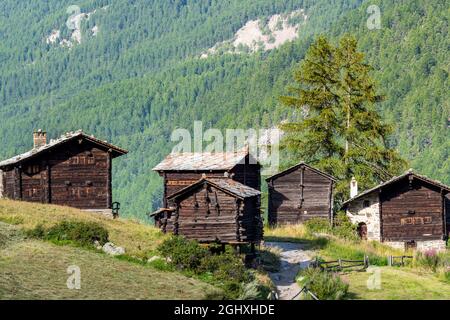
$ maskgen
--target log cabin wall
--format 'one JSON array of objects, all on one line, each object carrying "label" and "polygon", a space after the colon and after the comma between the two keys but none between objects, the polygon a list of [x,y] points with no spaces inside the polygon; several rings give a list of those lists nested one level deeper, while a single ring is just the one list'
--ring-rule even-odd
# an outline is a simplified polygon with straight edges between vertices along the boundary
[{"label": "log cabin wall", "polygon": [[269,187],[269,222],[272,224],[294,224],[302,222],[315,217],[330,219],[331,215],[333,183],[330,179],[304,166],[297,167],[297,169],[268,181]]},{"label": "log cabin wall", "polygon": [[248,164],[247,162],[244,164],[239,164],[230,170],[218,170],[210,171],[212,170],[184,171],[164,171],[160,173],[164,180],[164,207],[168,206],[167,198],[176,192],[196,182],[201,179],[204,174],[209,178],[227,178],[227,174],[234,180],[260,191],[260,164]]},{"label": "log cabin wall", "polygon": [[243,239],[248,242],[258,243],[263,240],[264,221],[261,215],[260,208],[260,197],[254,197],[245,199],[244,204],[244,211],[240,221],[241,221],[241,240]]},{"label": "log cabin wall", "polygon": [[81,209],[110,209],[112,204],[110,176],[111,177],[111,157],[110,153],[97,148],[85,141],[83,141],[81,145],[77,142],[65,147],[52,155],[48,162],[50,168],[51,202],[55,204],[71,206]]},{"label": "log cabin wall", "polygon": [[447,194],[445,197],[445,209],[446,215],[446,233],[447,237],[450,237],[450,194]]},{"label": "log cabin wall", "polygon": [[13,199],[15,199],[15,191],[16,187],[15,182],[15,173],[14,169],[8,169],[10,170],[5,170],[3,173],[3,187],[4,185],[3,196],[4,198]]},{"label": "log cabin wall", "polygon": [[232,175],[232,179],[260,191],[261,189],[261,181],[260,164],[251,164],[245,163],[247,164],[239,164],[234,167],[230,172]]},{"label": "log cabin wall", "polygon": [[4,175],[5,197],[12,199],[43,203],[50,203],[69,206],[81,209],[111,209],[111,154],[96,147],[87,141],[76,140],[65,144],[54,149],[49,153],[42,154],[6,171]]},{"label": "log cabin wall", "polygon": [[234,244],[238,243],[259,242],[262,238],[262,223],[258,224],[261,220],[259,214],[259,196],[251,197],[244,200],[238,198],[212,186],[207,184],[202,184],[184,195],[171,201],[176,210],[165,223],[166,231],[205,243],[217,242]]},{"label": "log cabin wall", "polygon": [[381,202],[381,217],[382,240],[386,242],[422,241],[433,240],[442,240],[444,227],[443,212],[443,196],[440,189],[416,179],[409,182],[407,178],[383,189],[380,196]]},{"label": "log cabin wall", "polygon": [[198,181],[202,178],[203,174],[205,174],[209,177],[224,177],[225,171],[217,171],[213,172],[207,171],[202,171],[192,172],[188,171],[170,172],[171,171],[161,173],[164,179],[164,207],[167,207],[167,198],[171,195],[180,190]]}]

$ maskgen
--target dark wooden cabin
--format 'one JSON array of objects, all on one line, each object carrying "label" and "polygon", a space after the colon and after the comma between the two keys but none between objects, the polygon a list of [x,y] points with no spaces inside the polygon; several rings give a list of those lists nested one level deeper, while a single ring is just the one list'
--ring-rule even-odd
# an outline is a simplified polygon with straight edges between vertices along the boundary
[{"label": "dark wooden cabin", "polygon": [[312,218],[318,218],[332,219],[333,201],[333,187],[336,180],[331,176],[302,162],[290,168],[266,179],[269,193],[268,198],[268,216],[270,225],[283,224],[295,224],[300,223]]},{"label": "dark wooden cabin", "polygon": [[343,203],[348,215],[352,221],[367,230],[367,239],[381,241],[398,248],[416,248],[420,250],[433,249],[445,249],[445,243],[449,236],[450,224],[450,187],[421,175],[416,174],[410,170],[404,174],[357,195]]},{"label": "dark wooden cabin", "polygon": [[34,148],[30,151],[7,160],[0,162],[0,196],[11,199],[42,203],[48,203],[73,207],[86,210],[98,211],[110,215],[112,207],[112,159],[127,153],[127,151],[91,136],[87,135],[81,131],[67,133],[58,139],[47,142],[46,133],[40,130],[33,133],[34,143]]},{"label": "dark wooden cabin", "polygon": [[156,224],[165,232],[170,232],[176,235],[181,235],[189,239],[194,239],[200,242],[207,243],[215,242],[225,244],[259,243],[263,236],[263,222],[260,211],[260,192],[257,190],[230,179],[214,178],[207,177],[200,180],[172,194],[168,198],[170,208],[159,210],[153,214]]},{"label": "dark wooden cabin", "polygon": [[235,152],[213,153],[171,153],[160,163],[152,170],[159,173],[164,180],[164,191],[163,206],[168,207],[168,197],[180,190],[198,181],[205,174],[210,178],[227,178],[237,181],[254,189],[260,190],[260,174],[261,166],[250,154],[247,149]]}]

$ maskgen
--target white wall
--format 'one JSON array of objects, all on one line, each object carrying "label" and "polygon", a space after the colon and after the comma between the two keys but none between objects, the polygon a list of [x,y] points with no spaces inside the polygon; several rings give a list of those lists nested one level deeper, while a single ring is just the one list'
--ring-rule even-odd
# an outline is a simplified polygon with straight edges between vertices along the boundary
[{"label": "white wall", "polygon": [[[347,209],[347,215],[353,224],[365,223],[367,226],[367,239],[381,241],[380,217],[379,198],[377,193],[373,193],[354,201],[350,203]],[[364,201],[369,201],[369,207],[364,208]]]}]

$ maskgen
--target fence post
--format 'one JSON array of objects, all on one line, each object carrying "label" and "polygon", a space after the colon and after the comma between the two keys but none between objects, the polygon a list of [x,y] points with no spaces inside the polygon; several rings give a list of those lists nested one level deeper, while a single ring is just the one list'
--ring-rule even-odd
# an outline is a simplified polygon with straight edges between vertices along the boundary
[{"label": "fence post", "polygon": [[388,261],[388,266],[392,266],[392,256],[389,256],[387,257]]},{"label": "fence post", "polygon": [[342,269],[342,263],[341,259],[338,260],[339,266],[339,268]]},{"label": "fence post", "polygon": [[365,255],[364,258],[364,267],[367,268],[369,267],[369,259],[367,255]]},{"label": "fence post", "polygon": [[402,256],[401,259],[401,265],[403,268],[404,264],[404,256]]}]

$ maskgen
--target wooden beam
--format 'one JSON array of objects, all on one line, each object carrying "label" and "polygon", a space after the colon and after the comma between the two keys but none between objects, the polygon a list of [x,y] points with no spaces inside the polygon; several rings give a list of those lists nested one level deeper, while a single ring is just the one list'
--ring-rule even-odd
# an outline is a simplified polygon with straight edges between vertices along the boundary
[{"label": "wooden beam", "polygon": [[333,191],[333,182],[334,181],[330,180],[329,193],[329,217],[330,225],[332,226],[334,225],[333,212],[333,199],[332,195]]},{"label": "wooden beam", "polygon": [[443,239],[444,241],[447,235],[447,219],[445,209],[445,194],[444,189],[441,189],[442,207],[442,212],[443,234]]},{"label": "wooden beam", "polygon": [[304,174],[305,168],[306,167],[302,166],[300,172],[300,200],[299,202],[298,209],[301,209],[303,205],[304,199]]},{"label": "wooden beam", "polygon": [[107,154],[107,172],[106,189],[107,187],[106,207],[107,209],[111,209],[112,207],[112,156],[111,152],[108,151]]},{"label": "wooden beam", "polygon": [[382,206],[382,189],[380,188],[378,193],[379,209],[380,228],[380,242],[384,242],[383,227],[383,223]]},{"label": "wooden beam", "polygon": [[46,198],[46,202],[50,204],[51,202],[51,168],[49,163],[47,162],[46,168],[47,174],[47,187]]}]

